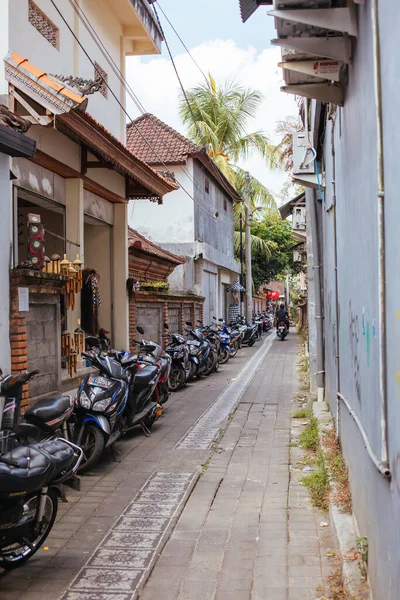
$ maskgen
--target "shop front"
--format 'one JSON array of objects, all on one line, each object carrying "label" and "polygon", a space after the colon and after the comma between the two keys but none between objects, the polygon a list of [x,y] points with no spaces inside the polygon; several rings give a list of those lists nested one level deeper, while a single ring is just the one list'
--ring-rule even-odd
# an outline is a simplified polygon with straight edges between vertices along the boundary
[{"label": "shop front", "polygon": [[[36,144],[36,155],[30,159],[18,158],[13,160],[12,169],[15,177],[11,197],[13,232],[12,239],[10,324],[21,337],[11,350],[13,372],[41,364],[41,374],[31,386],[30,397],[74,388],[86,370],[86,364],[81,356],[87,334],[97,335],[104,329],[114,347],[125,348],[129,346],[129,303],[126,285],[128,274],[127,208],[130,199],[146,199],[161,203],[163,195],[178,187],[139,160],[118,140],[85,111],[88,99],[62,86],[44,73],[37,79],[34,67],[25,59],[12,55],[7,64],[11,91],[16,89],[12,104],[15,113],[30,120],[31,124],[28,134]],[[30,97],[31,89],[35,90],[34,98]]]}]

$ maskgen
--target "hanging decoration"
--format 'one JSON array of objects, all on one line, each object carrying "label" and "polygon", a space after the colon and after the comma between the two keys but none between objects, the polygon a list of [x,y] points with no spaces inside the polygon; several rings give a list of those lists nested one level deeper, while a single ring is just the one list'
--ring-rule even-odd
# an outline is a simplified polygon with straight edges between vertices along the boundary
[{"label": "hanging decoration", "polygon": [[82,273],[82,277],[83,283],[81,293],[81,310],[82,328],[87,334],[94,335],[98,335],[99,331],[99,310],[102,305],[101,295],[99,286],[100,278],[98,272],[94,269],[85,268]]},{"label": "hanging decoration", "polygon": [[72,349],[68,359],[68,370],[70,378],[72,378],[76,377],[77,373],[77,355],[76,350]]},{"label": "hanging decoration", "polygon": [[62,358],[64,359],[68,359],[70,355],[72,348],[72,343],[71,334],[66,330],[65,329],[62,333],[61,338],[61,342]]},{"label": "hanging decoration", "polygon": [[82,288],[82,272],[83,262],[84,261],[80,260],[79,253],[78,255],[77,253],[76,258],[73,262],[73,266],[77,272],[76,279],[75,289],[76,293],[80,292]]},{"label": "hanging decoration", "polygon": [[75,349],[78,355],[80,355],[84,350],[85,338],[84,331],[81,329],[80,324],[80,319],[78,319],[78,328],[75,330],[74,335],[74,343]]}]

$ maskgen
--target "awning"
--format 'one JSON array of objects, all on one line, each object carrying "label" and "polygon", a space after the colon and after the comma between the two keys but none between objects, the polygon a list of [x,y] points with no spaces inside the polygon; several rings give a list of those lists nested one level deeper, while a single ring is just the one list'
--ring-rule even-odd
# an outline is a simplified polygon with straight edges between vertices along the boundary
[{"label": "awning", "polygon": [[242,21],[246,22],[250,17],[257,9],[261,5],[266,5],[270,6],[273,4],[273,0],[239,0],[240,9]]}]

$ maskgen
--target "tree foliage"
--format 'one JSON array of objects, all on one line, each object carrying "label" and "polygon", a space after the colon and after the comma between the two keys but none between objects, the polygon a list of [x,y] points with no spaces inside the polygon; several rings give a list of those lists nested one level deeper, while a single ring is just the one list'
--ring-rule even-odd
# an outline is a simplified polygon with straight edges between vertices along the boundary
[{"label": "tree foliage", "polygon": [[258,222],[254,222],[252,226],[252,233],[257,237],[267,242],[272,250],[269,258],[266,258],[262,253],[255,249],[252,255],[252,272],[254,287],[257,291],[261,285],[285,277],[287,270],[291,274],[296,274],[300,272],[301,268],[301,264],[293,261],[293,248],[297,243],[292,234],[292,230],[291,223],[286,220],[281,220],[280,217],[269,217]]}]

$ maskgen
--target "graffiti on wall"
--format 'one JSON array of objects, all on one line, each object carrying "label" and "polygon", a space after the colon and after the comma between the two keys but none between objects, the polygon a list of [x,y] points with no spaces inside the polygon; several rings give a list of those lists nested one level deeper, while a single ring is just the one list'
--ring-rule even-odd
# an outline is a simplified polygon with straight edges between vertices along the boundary
[{"label": "graffiti on wall", "polygon": [[359,350],[360,328],[359,319],[358,315],[353,313],[351,299],[349,302],[349,339],[352,362],[356,394],[359,401],[361,401],[361,388],[360,365]]}]

